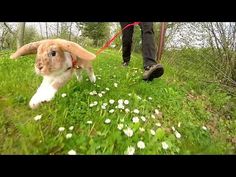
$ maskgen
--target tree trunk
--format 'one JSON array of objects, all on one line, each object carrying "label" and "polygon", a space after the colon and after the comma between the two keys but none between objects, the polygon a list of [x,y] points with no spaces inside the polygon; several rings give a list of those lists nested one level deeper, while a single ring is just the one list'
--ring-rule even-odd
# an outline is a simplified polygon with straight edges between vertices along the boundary
[{"label": "tree trunk", "polygon": [[45,23],[46,27],[46,37],[48,40],[48,26],[47,22]]},{"label": "tree trunk", "polygon": [[161,56],[163,52],[164,48],[165,33],[167,29],[167,22],[161,22],[160,29],[160,34],[158,44],[157,55],[157,59],[156,59],[159,64],[161,60]]},{"label": "tree trunk", "polygon": [[59,37],[59,22],[57,22],[56,33],[57,37]]},{"label": "tree trunk", "polygon": [[24,44],[24,36],[25,26],[25,22],[20,22],[18,26],[17,41],[17,49],[23,46]]},{"label": "tree trunk", "polygon": [[41,37],[43,40],[43,33],[41,23],[39,23],[40,31]]},{"label": "tree trunk", "polygon": [[71,40],[72,28],[72,24],[74,23],[71,22],[70,26],[69,29],[70,27],[69,32],[69,40]]}]

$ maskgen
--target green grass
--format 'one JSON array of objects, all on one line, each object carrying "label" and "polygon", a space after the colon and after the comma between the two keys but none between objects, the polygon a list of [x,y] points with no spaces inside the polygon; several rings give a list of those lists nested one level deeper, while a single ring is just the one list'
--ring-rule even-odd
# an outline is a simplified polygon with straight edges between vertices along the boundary
[{"label": "green grass", "polygon": [[[165,73],[162,77],[151,82],[143,82],[142,77],[142,59],[140,54],[133,54],[129,68],[121,67],[121,53],[113,50],[107,50],[96,58],[98,59],[93,63],[97,80],[96,84],[90,84],[84,72],[84,80],[79,84],[75,77],[63,88],[57,94],[55,99],[35,110],[29,108],[28,103],[43,79],[34,73],[34,55],[26,56],[14,61],[9,59],[10,51],[0,51],[0,154],[66,154],[72,149],[79,154],[124,154],[129,146],[133,146],[136,154],[232,154],[236,152],[235,146],[236,140],[236,124],[235,97],[227,93],[218,83],[213,71],[204,61],[204,52],[198,51],[186,51],[166,52],[163,58],[163,64],[165,68]],[[123,110],[116,108],[118,99],[129,100],[129,104],[124,106],[132,112],[127,113]],[[125,128],[130,127],[134,132],[132,137],[126,136],[123,130],[116,128],[121,122]],[[88,94],[94,90],[98,92],[105,91],[102,97]],[[136,143],[141,140],[145,143],[145,149],[139,149]],[[181,138],[176,138],[172,126],[181,134]],[[170,148],[164,150],[161,142],[166,142]],[[138,123],[133,123],[132,118],[136,116],[140,117]],[[35,115],[43,115],[39,121],[34,120]],[[95,101],[99,102],[95,107],[88,106]],[[72,133],[72,137],[67,140],[66,133]],[[110,98],[116,100],[112,106],[109,102]],[[101,109],[102,103],[108,103],[105,109]],[[131,111],[137,109],[141,112],[137,115]],[[103,123],[107,118],[111,120],[110,124]],[[141,115],[146,117],[145,123],[140,119]],[[59,127],[65,127],[65,131],[59,132]],[[109,113],[110,109],[115,109],[115,113]],[[61,97],[62,93],[66,93],[67,97]],[[155,109],[159,110],[160,114],[155,114]],[[74,126],[74,130],[69,130],[69,126]],[[140,132],[139,128],[145,128],[144,132]],[[151,135],[151,129],[155,131],[155,135]],[[114,83],[118,83],[118,88],[114,87]],[[92,120],[92,125],[86,122]],[[202,126],[208,127],[206,131]],[[157,126],[159,122],[162,126]],[[152,97],[151,101],[148,97]]]}]

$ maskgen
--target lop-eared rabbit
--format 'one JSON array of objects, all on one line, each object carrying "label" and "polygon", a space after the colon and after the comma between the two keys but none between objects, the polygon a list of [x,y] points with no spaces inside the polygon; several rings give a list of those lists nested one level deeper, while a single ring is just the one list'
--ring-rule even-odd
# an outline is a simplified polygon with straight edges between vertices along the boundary
[{"label": "lop-eared rabbit", "polygon": [[36,54],[35,65],[35,72],[43,77],[43,81],[30,101],[29,106],[33,109],[37,108],[41,103],[51,101],[54,97],[59,88],[63,87],[71,77],[74,72],[79,82],[82,78],[81,71],[82,73],[83,68],[87,73],[91,82],[94,83],[96,80],[91,62],[93,60],[96,58],[96,55],[88,51],[76,43],[69,41],[61,39],[47,39],[43,40],[27,44],[18,49],[10,58],[14,59],[24,55],[32,54]]}]

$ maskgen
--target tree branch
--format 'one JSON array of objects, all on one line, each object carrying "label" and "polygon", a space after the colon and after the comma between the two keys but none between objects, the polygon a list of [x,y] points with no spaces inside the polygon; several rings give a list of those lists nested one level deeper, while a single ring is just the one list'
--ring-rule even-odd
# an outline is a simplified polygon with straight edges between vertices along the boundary
[{"label": "tree branch", "polygon": [[7,22],[3,22],[4,25],[12,35],[16,35],[16,33],[14,33],[11,29],[6,23]]}]

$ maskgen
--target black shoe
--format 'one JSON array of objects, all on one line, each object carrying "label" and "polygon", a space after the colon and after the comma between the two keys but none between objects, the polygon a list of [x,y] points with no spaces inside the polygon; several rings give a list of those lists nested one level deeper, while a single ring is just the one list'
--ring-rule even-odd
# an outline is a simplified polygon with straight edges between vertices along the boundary
[{"label": "black shoe", "polygon": [[122,65],[126,67],[127,66],[129,65],[129,62],[123,62]]},{"label": "black shoe", "polygon": [[143,76],[143,80],[151,81],[155,78],[157,78],[161,77],[164,73],[164,69],[162,65],[160,64],[157,64],[150,66],[146,68],[145,69]]}]

